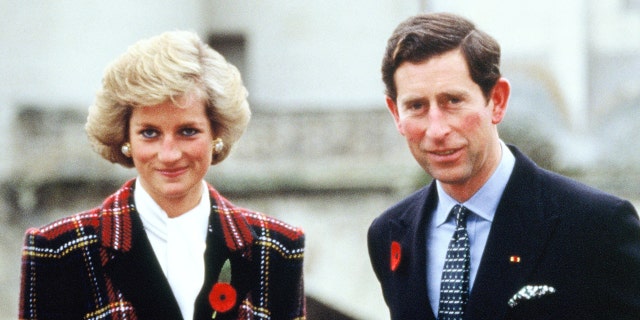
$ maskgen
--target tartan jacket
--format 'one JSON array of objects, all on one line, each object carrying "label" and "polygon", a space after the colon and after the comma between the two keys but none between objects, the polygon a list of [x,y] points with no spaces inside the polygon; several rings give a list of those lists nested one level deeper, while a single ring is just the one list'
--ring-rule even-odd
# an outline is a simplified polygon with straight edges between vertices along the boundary
[{"label": "tartan jacket", "polygon": [[[100,207],[64,218],[42,227],[27,230],[23,251],[19,319],[182,319],[178,305],[147,237],[133,199],[134,178],[105,200]],[[217,313],[216,319],[305,319],[305,302],[303,284],[304,235],[302,230],[260,213],[236,207],[209,185],[212,207],[209,222],[205,253],[205,280],[195,303],[194,319],[212,319],[213,312],[208,297],[225,260],[230,259],[232,274],[231,284],[237,291],[237,302],[229,312]]]}]

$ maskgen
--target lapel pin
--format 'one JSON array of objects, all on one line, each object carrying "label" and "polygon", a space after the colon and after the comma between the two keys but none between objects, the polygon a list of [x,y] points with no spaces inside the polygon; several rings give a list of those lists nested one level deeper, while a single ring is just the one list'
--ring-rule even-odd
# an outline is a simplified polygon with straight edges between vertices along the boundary
[{"label": "lapel pin", "polygon": [[212,319],[216,319],[218,313],[225,313],[231,310],[235,306],[237,298],[237,293],[235,289],[231,284],[231,267],[230,260],[227,258],[220,272],[217,283],[213,287],[209,295],[209,301],[213,311]]},{"label": "lapel pin", "polygon": [[520,263],[521,259],[520,256],[516,255],[512,255],[511,257],[510,255],[509,261],[512,263]]},{"label": "lapel pin", "polygon": [[400,263],[401,259],[401,245],[396,241],[392,241],[391,246],[391,250],[390,265],[391,271],[396,271]]}]

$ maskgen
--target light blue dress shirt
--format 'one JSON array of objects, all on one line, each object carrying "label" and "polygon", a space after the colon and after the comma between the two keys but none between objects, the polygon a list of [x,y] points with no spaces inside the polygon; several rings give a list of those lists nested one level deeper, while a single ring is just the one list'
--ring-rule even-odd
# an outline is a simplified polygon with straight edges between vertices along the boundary
[{"label": "light blue dress shirt", "polygon": [[[467,218],[467,230],[470,242],[470,290],[473,290],[473,286],[480,262],[488,237],[493,219],[501,197],[515,165],[515,157],[501,140],[502,156],[499,165],[487,182],[467,201],[461,204],[473,212]],[[444,191],[439,181],[436,181],[439,202],[438,203],[427,228],[427,274],[427,288],[429,293],[430,305],[437,316],[440,296],[441,276],[448,246],[455,229],[455,222],[453,217],[449,217],[449,213],[454,205],[459,203]]]}]

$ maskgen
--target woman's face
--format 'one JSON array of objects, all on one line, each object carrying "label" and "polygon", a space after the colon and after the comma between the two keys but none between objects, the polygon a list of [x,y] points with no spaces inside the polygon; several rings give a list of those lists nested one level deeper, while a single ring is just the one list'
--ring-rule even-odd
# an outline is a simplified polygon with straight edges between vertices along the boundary
[{"label": "woman's face", "polygon": [[182,107],[176,106],[171,100],[157,105],[133,108],[129,125],[129,134],[133,161],[140,177],[139,181],[157,203],[171,216],[169,208],[175,208],[179,207],[188,210],[196,206],[200,199],[202,191],[201,181],[208,170],[212,161],[213,143],[213,135],[211,126],[205,111],[205,102],[194,95],[185,97],[176,102]]}]

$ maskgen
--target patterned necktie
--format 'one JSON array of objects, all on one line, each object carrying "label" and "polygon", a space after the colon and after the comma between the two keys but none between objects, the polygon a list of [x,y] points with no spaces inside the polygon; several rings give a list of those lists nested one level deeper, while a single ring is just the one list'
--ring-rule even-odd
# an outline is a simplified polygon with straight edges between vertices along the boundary
[{"label": "patterned necktie", "polygon": [[450,214],[454,214],[456,221],[456,229],[449,244],[442,275],[440,294],[438,317],[439,320],[454,320],[463,319],[465,308],[469,298],[469,284],[470,252],[469,239],[466,227],[466,221],[469,210],[460,205],[455,205]]}]

